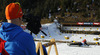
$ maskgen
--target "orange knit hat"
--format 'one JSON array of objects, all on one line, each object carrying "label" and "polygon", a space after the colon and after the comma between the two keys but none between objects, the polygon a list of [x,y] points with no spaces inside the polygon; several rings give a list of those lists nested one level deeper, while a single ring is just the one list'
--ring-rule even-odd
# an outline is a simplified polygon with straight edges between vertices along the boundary
[{"label": "orange knit hat", "polygon": [[6,19],[15,19],[23,16],[23,14],[22,10],[20,6],[20,4],[16,3],[9,3],[11,4],[7,5],[5,11]]}]

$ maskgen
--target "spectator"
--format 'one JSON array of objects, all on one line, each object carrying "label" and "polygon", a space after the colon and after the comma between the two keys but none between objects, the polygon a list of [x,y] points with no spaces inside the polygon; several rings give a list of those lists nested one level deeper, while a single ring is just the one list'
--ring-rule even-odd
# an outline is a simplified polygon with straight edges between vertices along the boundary
[{"label": "spectator", "polygon": [[35,44],[32,36],[29,34],[23,31],[21,27],[20,26],[22,22],[22,17],[23,15],[22,10],[19,3],[10,3],[10,4],[6,6],[5,13],[7,21],[6,23],[5,21],[0,29],[0,51],[2,55],[37,55],[36,52]]}]

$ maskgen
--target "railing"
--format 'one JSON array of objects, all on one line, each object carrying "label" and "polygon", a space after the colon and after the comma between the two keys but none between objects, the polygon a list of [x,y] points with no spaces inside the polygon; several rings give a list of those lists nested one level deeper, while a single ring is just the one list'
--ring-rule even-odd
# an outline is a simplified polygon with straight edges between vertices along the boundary
[{"label": "railing", "polygon": [[[72,42],[77,43],[81,43],[78,41],[65,41],[57,40],[54,42],[59,43],[74,43]],[[97,41],[97,42],[87,42],[87,44],[92,45],[99,45],[100,47],[100,42],[98,42],[99,39],[94,41]],[[41,41],[43,42],[52,42],[49,40],[43,40]],[[42,40],[36,40],[34,41],[40,41]]]},{"label": "railing", "polygon": [[[55,49],[56,55],[58,55],[57,47],[56,44],[55,39],[51,39],[49,43],[43,44],[45,47],[49,47],[48,51],[48,55],[50,55],[50,53],[52,45],[54,45]],[[36,47],[36,54],[40,48],[41,55],[44,55],[42,44],[43,43],[39,42],[38,43]]]}]

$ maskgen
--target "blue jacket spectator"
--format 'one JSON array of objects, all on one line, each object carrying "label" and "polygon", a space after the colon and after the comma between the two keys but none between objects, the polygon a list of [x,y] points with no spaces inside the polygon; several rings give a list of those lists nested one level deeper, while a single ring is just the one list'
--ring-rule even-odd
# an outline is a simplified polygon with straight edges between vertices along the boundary
[{"label": "blue jacket spectator", "polygon": [[10,4],[6,6],[5,13],[7,21],[8,22],[4,22],[0,29],[0,55],[37,55],[36,52],[35,44],[32,36],[29,34],[23,31],[21,27],[20,27],[22,23],[22,19],[23,13],[21,7],[19,3],[10,3]]},{"label": "blue jacket spectator", "polygon": [[36,55],[35,46],[35,44],[32,36],[29,34],[23,31],[21,27],[14,24],[8,23],[5,22],[5,24],[4,22],[0,30],[0,38],[6,41],[5,44],[5,50],[11,55]]}]

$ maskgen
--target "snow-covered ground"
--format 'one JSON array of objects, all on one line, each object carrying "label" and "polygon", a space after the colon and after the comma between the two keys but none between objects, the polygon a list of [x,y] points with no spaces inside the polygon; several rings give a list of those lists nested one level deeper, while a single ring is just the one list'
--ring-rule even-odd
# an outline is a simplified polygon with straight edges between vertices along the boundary
[{"label": "snow-covered ground", "polygon": [[[72,40],[77,41],[82,41],[83,39],[87,39],[88,42],[100,42],[100,40],[98,41],[94,41],[93,38],[95,37],[99,38],[100,36],[100,35],[95,35],[85,34],[81,34],[67,33],[61,33],[59,30],[59,28],[58,30],[55,23],[50,23],[46,24],[43,24],[42,27],[43,29],[42,30],[48,35],[46,36],[42,33],[41,32],[37,35],[32,34],[34,35],[32,36],[36,39],[44,39],[49,40],[53,38],[56,40],[71,41],[74,41]],[[90,48],[76,47],[71,47],[66,44],[68,43],[56,43],[57,45],[57,47],[59,55],[100,55],[100,46],[95,45],[91,45]],[[56,55],[55,52],[54,46],[53,45],[50,53],[50,55]],[[70,38],[67,40],[65,39],[64,36],[68,36]],[[45,36],[45,38],[41,38],[41,35]],[[96,28],[94,27],[92,28],[97,30],[97,26]],[[28,32],[30,31],[26,30],[24,31]],[[98,26],[98,31],[100,29]],[[36,44],[38,43],[36,42],[35,42]],[[82,28],[84,29],[83,26]],[[82,37],[81,39],[79,38]]]}]

